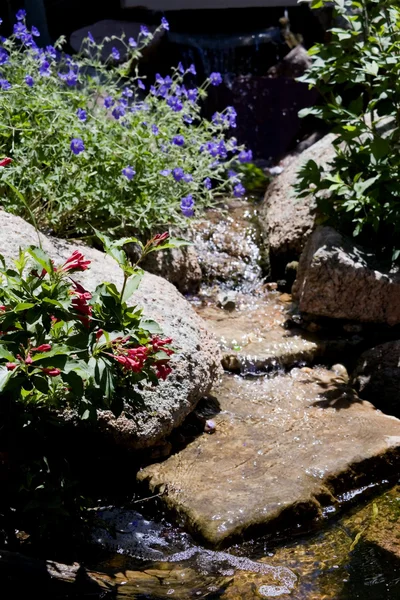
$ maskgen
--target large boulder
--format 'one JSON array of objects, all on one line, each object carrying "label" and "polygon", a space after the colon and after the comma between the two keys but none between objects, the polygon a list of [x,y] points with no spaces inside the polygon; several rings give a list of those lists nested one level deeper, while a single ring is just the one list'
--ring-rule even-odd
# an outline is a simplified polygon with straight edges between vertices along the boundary
[{"label": "large boulder", "polygon": [[400,323],[400,276],[383,272],[375,260],[374,255],[357,246],[353,242],[330,227],[319,227],[310,238],[301,256],[296,279],[293,289],[293,297],[302,312],[316,316],[362,322],[383,323],[394,325]]},{"label": "large boulder", "polygon": [[[146,273],[139,289],[132,298],[131,302],[143,307],[145,315],[159,322],[166,336],[172,337],[178,350],[173,359],[173,373],[156,388],[151,388],[144,392],[142,405],[128,419],[123,413],[117,420],[110,412],[105,411],[100,414],[98,423],[107,436],[120,445],[134,449],[144,448],[157,444],[177,426],[181,424],[184,419],[193,409],[201,397],[209,392],[210,388],[220,369],[219,348],[202,320],[172,284],[159,277]],[[74,249],[79,248],[91,262],[91,269],[79,275],[79,280],[87,289],[92,290],[103,281],[113,282],[120,287],[122,283],[121,273],[117,265],[110,257],[95,249],[39,234],[43,249],[57,262],[64,262]],[[8,263],[17,256],[20,247],[24,248],[31,244],[38,245],[38,235],[33,227],[18,217],[0,210],[0,252]]]},{"label": "large boulder", "polygon": [[268,188],[259,213],[260,222],[266,243],[269,249],[271,265],[274,272],[280,274],[287,263],[298,258],[302,251],[308,238],[315,227],[317,213],[315,197],[311,195],[300,199],[295,197],[293,187],[297,180],[300,167],[310,160],[314,160],[318,165],[325,166],[332,160],[335,154],[333,143],[335,138],[334,134],[328,134],[299,155],[294,155],[285,159],[283,172],[275,178]]},{"label": "large boulder", "polygon": [[374,403],[374,405],[386,413],[400,417],[400,341],[396,340],[379,345],[363,353],[360,358],[353,374],[353,383],[361,397]]}]

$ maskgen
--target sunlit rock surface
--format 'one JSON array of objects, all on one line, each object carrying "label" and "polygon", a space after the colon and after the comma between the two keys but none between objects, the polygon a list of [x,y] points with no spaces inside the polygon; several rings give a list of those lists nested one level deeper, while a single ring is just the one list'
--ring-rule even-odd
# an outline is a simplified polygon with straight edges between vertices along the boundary
[{"label": "sunlit rock surface", "polygon": [[212,436],[205,434],[197,438],[184,449],[162,463],[150,466],[139,473],[139,480],[146,482],[152,492],[165,491],[164,500],[168,507],[183,517],[191,530],[209,543],[217,546],[244,534],[259,535],[266,530],[309,522],[335,511],[339,505],[352,497],[353,490],[380,480],[397,467],[400,444],[400,421],[377,411],[369,402],[361,401],[338,375],[323,369],[293,369],[289,375],[249,380],[236,376],[225,376],[221,385],[214,393],[220,405],[220,411],[214,418],[216,430]]}]

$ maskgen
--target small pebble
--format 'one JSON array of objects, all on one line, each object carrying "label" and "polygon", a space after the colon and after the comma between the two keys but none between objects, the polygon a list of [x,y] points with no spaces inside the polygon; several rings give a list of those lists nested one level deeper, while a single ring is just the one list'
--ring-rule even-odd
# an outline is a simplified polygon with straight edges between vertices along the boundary
[{"label": "small pebble", "polygon": [[216,429],[216,425],[215,421],[210,419],[205,422],[204,431],[205,432],[210,434],[215,433]]}]

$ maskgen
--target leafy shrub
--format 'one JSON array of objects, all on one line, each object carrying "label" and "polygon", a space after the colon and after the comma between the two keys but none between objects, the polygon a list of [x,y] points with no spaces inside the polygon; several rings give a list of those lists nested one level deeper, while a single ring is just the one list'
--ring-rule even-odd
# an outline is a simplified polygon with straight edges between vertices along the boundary
[{"label": "leafy shrub", "polygon": [[[135,240],[130,238],[114,242],[99,233],[107,252],[116,260],[123,270],[124,282],[120,292],[114,284],[103,283],[91,294],[74,280],[74,274],[89,269],[89,262],[77,250],[61,266],[56,266],[41,248],[31,247],[21,252],[13,268],[7,268],[2,258],[0,300],[0,479],[3,492],[0,502],[0,537],[4,517],[9,530],[8,539],[12,540],[15,529],[25,529],[33,540],[40,541],[73,535],[81,530],[83,510],[89,504],[75,471],[84,458],[74,456],[79,450],[79,446],[62,418],[63,409],[74,409],[82,419],[95,419],[98,409],[111,409],[117,417],[123,408],[133,416],[143,386],[157,385],[159,379],[165,379],[171,371],[169,361],[173,351],[171,338],[163,338],[159,324],[144,317],[141,310],[126,303],[140,282],[142,270],[129,264],[121,245]],[[166,234],[154,236],[142,249],[142,255],[173,245]],[[71,455],[75,462],[73,467],[70,462]]]},{"label": "leafy shrub", "polygon": [[[300,80],[318,89],[324,101],[323,107],[301,110],[301,117],[311,113],[324,119],[333,125],[338,136],[335,142],[336,156],[327,169],[323,169],[311,160],[301,169],[297,190],[299,195],[315,192],[323,217],[344,231],[360,237],[360,241],[375,242],[380,250],[390,258],[396,259],[400,252],[399,234],[400,230],[400,155],[398,149],[400,134],[400,99],[399,90],[400,68],[400,10],[397,3],[389,0],[365,0],[350,2],[335,0],[335,9],[342,25],[332,28],[330,44],[319,44],[311,48],[312,67]],[[322,0],[312,0],[312,7],[320,8],[326,3]]]},{"label": "leafy shrub", "polygon": [[[167,224],[183,224],[185,219],[216,203],[219,194],[232,192],[239,197],[245,191],[238,177],[233,181],[225,176],[232,163],[247,161],[247,154],[234,137],[226,138],[227,131],[235,126],[236,112],[231,106],[208,121],[201,117],[201,102],[207,95],[207,87],[221,84],[221,75],[214,72],[200,88],[186,87],[188,79],[196,72],[192,64],[187,70],[181,64],[165,77],[157,75],[154,86],[139,78],[137,63],[143,50],[154,38],[143,25],[138,39],[110,38],[126,49],[125,58],[115,46],[106,62],[101,60],[104,44],[97,45],[91,35],[84,41],[81,53],[73,58],[62,52],[63,39],[45,49],[38,48],[34,38],[40,33],[34,28],[29,32],[25,25],[24,11],[19,11],[13,35],[0,43],[0,152],[12,157],[13,163],[9,170],[0,169],[0,180],[6,209],[29,219],[31,209],[39,226],[51,228],[57,235],[81,237],[91,235],[90,224],[114,237],[157,229]],[[165,19],[158,30],[169,26]]]},{"label": "leafy shrub", "polygon": [[[124,284],[120,292],[113,283],[104,283],[98,286],[92,295],[70,276],[75,273],[86,270],[90,263],[76,250],[63,265],[56,267],[43,250],[33,247],[21,252],[14,269],[0,268],[2,286],[0,290],[0,398],[6,396],[18,402],[57,408],[71,407],[76,409],[83,419],[95,417],[97,409],[111,409],[117,416],[122,410],[124,401],[134,406],[138,396],[134,389],[141,388],[143,382],[157,383],[159,378],[165,379],[171,370],[167,363],[173,351],[170,344],[173,340],[160,338],[161,330],[156,323],[143,317],[141,309],[125,303],[140,283],[142,272],[135,266],[129,265],[122,245],[133,240],[129,237],[114,243],[99,233],[107,252],[117,260],[124,272]],[[143,249],[143,255],[160,248],[171,247],[170,243],[163,244],[164,236],[155,236]],[[29,263],[29,258],[34,258],[33,267]]]}]

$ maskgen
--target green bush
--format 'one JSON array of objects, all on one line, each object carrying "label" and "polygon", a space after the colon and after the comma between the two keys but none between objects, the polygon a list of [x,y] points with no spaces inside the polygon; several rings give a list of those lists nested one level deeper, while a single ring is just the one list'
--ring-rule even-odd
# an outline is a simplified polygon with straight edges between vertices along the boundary
[{"label": "green bush", "polygon": [[[236,112],[231,106],[208,121],[201,117],[201,102],[207,95],[207,88],[222,83],[221,75],[214,72],[200,88],[185,87],[195,70],[193,64],[186,70],[181,64],[165,77],[158,75],[153,86],[139,77],[137,62],[153,37],[144,26],[137,40],[110,38],[125,48],[125,56],[115,47],[106,61],[101,60],[104,44],[97,45],[91,35],[84,40],[81,53],[73,58],[62,52],[63,39],[45,49],[36,47],[35,38],[39,31],[26,29],[24,12],[19,11],[12,37],[0,41],[0,153],[14,159],[8,170],[0,169],[0,188],[5,209],[30,219],[30,209],[40,228],[50,228],[57,236],[84,237],[92,234],[91,225],[116,237],[157,230],[164,225],[185,224],[185,219],[214,204],[220,194],[233,192],[238,197],[245,191],[238,176],[228,179],[227,172],[234,163],[247,161],[251,156],[232,138],[225,135],[235,124]],[[165,18],[159,29],[169,28]]]},{"label": "green bush", "polygon": [[[312,67],[300,80],[319,90],[324,102],[321,107],[302,110],[301,115],[313,114],[324,119],[334,126],[336,156],[326,170],[310,160],[300,171],[297,192],[301,196],[311,192],[316,194],[323,219],[346,233],[351,233],[361,241],[376,245],[379,251],[390,260],[398,257],[400,253],[400,156],[399,149],[400,127],[400,9],[397,2],[386,0],[363,0],[355,2],[335,0],[334,4],[339,24],[331,30],[331,41],[327,44],[319,44],[311,48]],[[327,3],[322,0],[312,0],[312,8],[320,8]]]},{"label": "green bush", "polygon": [[[23,528],[37,541],[67,535],[72,522],[79,525],[88,502],[82,493],[82,484],[77,481],[76,462],[85,464],[85,456],[75,457],[75,467],[70,466],[70,458],[79,451],[76,437],[65,422],[65,409],[72,410],[84,420],[95,419],[99,409],[112,410],[117,417],[123,409],[133,418],[143,388],[155,385],[170,374],[169,358],[174,352],[171,338],[162,338],[162,332],[157,323],[144,317],[141,310],[126,303],[140,283],[142,272],[137,266],[131,266],[120,245],[137,240],[125,239],[115,242],[100,234],[107,253],[115,259],[123,270],[124,278],[122,289],[118,290],[114,284],[103,283],[91,294],[74,280],[74,274],[89,268],[89,263],[78,250],[62,265],[56,266],[41,248],[31,247],[21,252],[13,268],[7,268],[1,256],[0,283],[0,478],[3,493],[0,502],[0,545],[3,520],[10,529],[8,539],[13,539],[14,530]],[[173,245],[166,234],[154,236],[142,249],[142,255]],[[89,447],[84,449],[85,454],[95,451]]]}]

